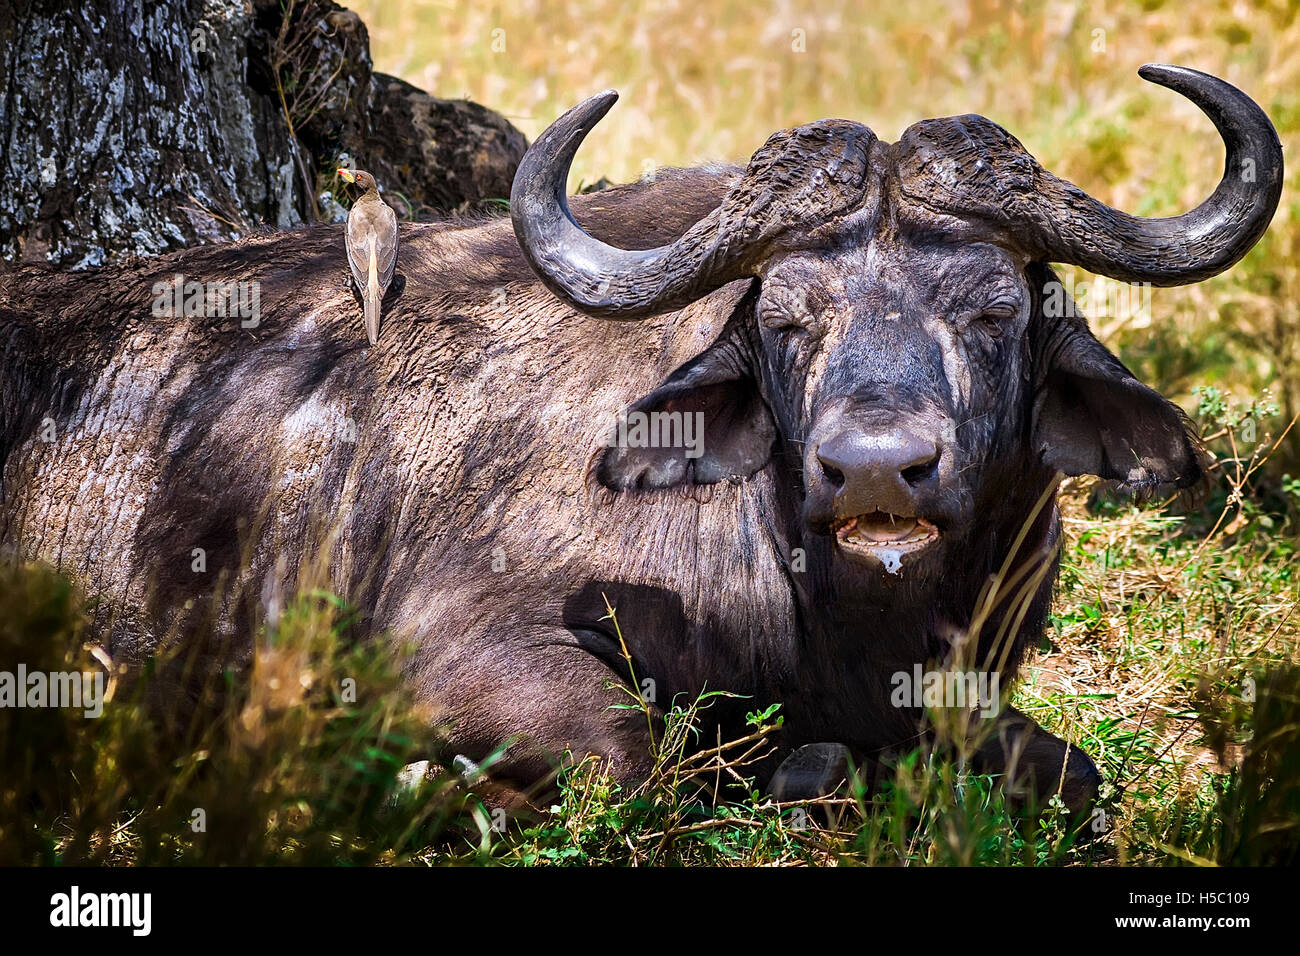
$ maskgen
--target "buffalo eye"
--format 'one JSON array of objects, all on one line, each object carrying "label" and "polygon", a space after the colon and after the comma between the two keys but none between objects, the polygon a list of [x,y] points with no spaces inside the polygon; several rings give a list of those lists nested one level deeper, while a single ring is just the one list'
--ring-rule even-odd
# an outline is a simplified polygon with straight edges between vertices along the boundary
[{"label": "buffalo eye", "polygon": [[1001,336],[1007,327],[1015,318],[1017,311],[1013,303],[999,303],[984,308],[970,320],[970,327],[976,328],[992,338],[997,338]]},{"label": "buffalo eye", "polygon": [[1004,318],[993,314],[981,313],[971,324],[991,337],[996,338],[1002,336]]},{"label": "buffalo eye", "polygon": [[801,287],[775,289],[760,300],[758,312],[760,324],[772,331],[814,333],[818,326],[816,315],[819,310],[815,302],[816,294]]}]

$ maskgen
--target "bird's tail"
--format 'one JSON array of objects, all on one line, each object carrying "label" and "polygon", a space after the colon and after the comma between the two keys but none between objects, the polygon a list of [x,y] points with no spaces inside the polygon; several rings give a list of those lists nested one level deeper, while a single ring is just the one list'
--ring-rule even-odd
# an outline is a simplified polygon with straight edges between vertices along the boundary
[{"label": "bird's tail", "polygon": [[374,346],[377,342],[379,329],[380,309],[382,295],[379,283],[376,249],[376,241],[372,236],[369,246],[368,281],[363,295],[365,328],[370,345]]}]

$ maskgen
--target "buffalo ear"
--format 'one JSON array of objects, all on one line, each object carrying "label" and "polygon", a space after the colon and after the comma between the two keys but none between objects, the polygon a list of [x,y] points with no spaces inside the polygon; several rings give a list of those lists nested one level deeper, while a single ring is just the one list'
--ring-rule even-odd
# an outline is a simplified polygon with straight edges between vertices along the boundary
[{"label": "buffalo ear", "polygon": [[681,485],[716,483],[733,476],[750,477],[768,462],[777,432],[771,413],[761,395],[740,322],[734,313],[720,337],[707,349],[674,371],[659,387],[629,407],[609,429],[596,471],[598,482],[612,489],[661,489]]},{"label": "buffalo ear", "polygon": [[1151,491],[1161,486],[1190,487],[1205,478],[1205,457],[1183,411],[1137,380],[1123,364],[1093,336],[1080,316],[1047,319],[1052,328],[1038,356],[1050,355],[1046,369],[1040,368],[1036,379],[1040,384],[1034,399],[1032,434],[1035,449],[1047,465],[1072,476],[1089,474],[1120,482],[1134,492]]}]

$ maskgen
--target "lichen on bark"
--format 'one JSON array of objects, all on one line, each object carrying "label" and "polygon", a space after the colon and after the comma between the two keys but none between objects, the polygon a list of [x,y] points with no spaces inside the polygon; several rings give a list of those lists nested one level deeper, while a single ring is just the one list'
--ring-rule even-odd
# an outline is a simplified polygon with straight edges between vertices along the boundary
[{"label": "lichen on bark", "polygon": [[[198,243],[226,241],[257,230],[292,228],[317,217],[316,199],[340,154],[372,166],[389,193],[406,197],[406,215],[432,215],[506,195],[525,140],[507,121],[475,104],[441,100],[372,70],[367,33],[358,16],[326,0],[168,0],[15,0],[0,7],[0,258],[78,268],[92,267],[131,255],[150,255]],[[277,55],[287,42],[302,55],[287,62]]]}]

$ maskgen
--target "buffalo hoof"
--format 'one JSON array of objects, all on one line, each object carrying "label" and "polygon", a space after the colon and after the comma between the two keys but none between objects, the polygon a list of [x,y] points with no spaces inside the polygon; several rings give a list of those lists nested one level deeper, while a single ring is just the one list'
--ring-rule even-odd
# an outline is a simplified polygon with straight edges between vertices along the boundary
[{"label": "buffalo hoof", "polygon": [[766,790],[778,802],[809,800],[830,795],[848,778],[850,752],[844,745],[836,743],[816,743],[802,746],[789,755],[776,770]]},{"label": "buffalo hoof", "polygon": [[1078,814],[1091,813],[1099,793],[1102,782],[1101,774],[1090,757],[1076,747],[1071,747],[1066,763],[1065,775],[1060,791],[1062,800],[1072,812]]},{"label": "buffalo hoof", "polygon": [[976,762],[981,769],[1006,775],[1005,789],[1014,806],[1028,812],[1041,811],[1058,794],[1074,821],[1090,819],[1103,780],[1093,760],[1079,748],[1043,730],[1035,721],[1008,707],[996,720],[996,731],[978,752]]}]

